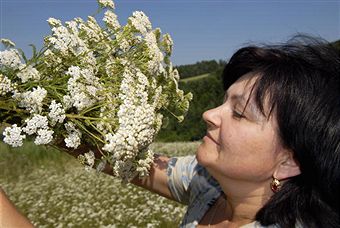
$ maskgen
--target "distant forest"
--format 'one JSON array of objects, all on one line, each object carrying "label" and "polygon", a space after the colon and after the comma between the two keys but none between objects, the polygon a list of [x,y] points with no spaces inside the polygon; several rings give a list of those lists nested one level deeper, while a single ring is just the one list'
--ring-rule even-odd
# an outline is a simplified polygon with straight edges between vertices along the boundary
[{"label": "distant forest", "polygon": [[175,67],[178,71],[182,80],[186,78],[200,75],[217,71],[219,68],[223,67],[226,63],[226,61],[220,60],[218,61],[214,60],[210,60],[208,61],[204,61],[196,62],[195,64],[183,65],[175,66]]}]

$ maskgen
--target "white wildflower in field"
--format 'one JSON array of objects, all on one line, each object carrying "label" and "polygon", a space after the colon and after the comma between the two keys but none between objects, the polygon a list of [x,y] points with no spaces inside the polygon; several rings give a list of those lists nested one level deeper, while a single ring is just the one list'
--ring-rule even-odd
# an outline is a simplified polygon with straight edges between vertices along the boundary
[{"label": "white wildflower in field", "polygon": [[14,147],[18,147],[23,145],[23,141],[26,137],[27,136],[20,134],[22,133],[22,129],[15,124],[11,126],[13,127],[6,127],[3,133],[4,137],[3,141],[8,144]]},{"label": "white wildflower in field", "polygon": [[[29,60],[8,41],[2,40],[6,50],[0,52],[0,121],[17,127],[7,129],[4,141],[19,147],[26,136],[37,144],[51,144],[64,141],[67,148],[74,149],[85,143],[84,148],[96,148],[101,157],[92,161],[87,154],[83,163],[100,171],[105,164],[109,164],[115,174],[125,181],[139,175],[143,176],[147,175],[153,160],[153,152],[150,147],[161,127],[163,118],[175,117],[178,121],[182,121],[188,109],[192,94],[186,94],[178,88],[179,74],[172,66],[170,59],[173,43],[169,34],[162,35],[160,28],[153,29],[149,18],[141,11],[134,12],[125,25],[121,25],[114,11],[115,6],[112,0],[98,0],[99,10],[94,16],[88,16],[86,20],[78,17],[65,22],[55,18],[49,18],[47,21],[51,29],[50,34],[45,37],[43,48],[39,52],[33,46],[33,56]],[[103,12],[102,23],[96,22],[99,14]],[[22,131],[28,135],[21,135]]]},{"label": "white wildflower in field", "polygon": [[0,69],[5,67],[14,69],[14,70],[19,68],[22,64],[19,53],[16,49],[10,49],[8,50],[0,51]]}]

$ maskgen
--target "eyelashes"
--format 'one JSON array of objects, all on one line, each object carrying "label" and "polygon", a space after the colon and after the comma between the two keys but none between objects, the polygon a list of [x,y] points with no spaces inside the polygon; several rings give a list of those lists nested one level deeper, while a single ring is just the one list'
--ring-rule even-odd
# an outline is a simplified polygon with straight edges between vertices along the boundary
[{"label": "eyelashes", "polygon": [[234,110],[232,112],[233,117],[237,118],[238,119],[246,118],[246,116],[245,116],[241,113]]}]

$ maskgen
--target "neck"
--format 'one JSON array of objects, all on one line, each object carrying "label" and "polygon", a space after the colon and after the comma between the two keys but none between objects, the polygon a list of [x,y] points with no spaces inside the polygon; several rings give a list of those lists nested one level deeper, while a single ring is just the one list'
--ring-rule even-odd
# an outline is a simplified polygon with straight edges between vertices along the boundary
[{"label": "neck", "polygon": [[243,225],[251,222],[255,220],[256,213],[260,210],[273,194],[270,190],[268,182],[262,184],[248,183],[240,182],[234,183],[223,181],[221,185],[222,189],[226,196],[227,200],[226,214],[227,214],[230,222],[240,225]]}]

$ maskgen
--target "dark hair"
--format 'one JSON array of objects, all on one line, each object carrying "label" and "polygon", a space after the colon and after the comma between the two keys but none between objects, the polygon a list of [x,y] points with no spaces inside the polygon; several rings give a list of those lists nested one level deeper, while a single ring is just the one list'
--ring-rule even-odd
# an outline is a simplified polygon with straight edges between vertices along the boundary
[{"label": "dark hair", "polygon": [[223,79],[224,89],[226,89],[245,73],[253,72],[258,76],[253,89],[253,94],[257,105],[264,115],[266,115],[263,107],[266,95],[271,106],[270,116],[275,111],[278,124],[278,133],[284,146],[292,150],[295,158],[300,166],[301,174],[291,178],[284,184],[279,192],[275,193],[262,209],[257,212],[256,219],[263,225],[277,224],[281,227],[294,227],[298,224],[308,228],[319,227],[340,227],[340,60],[339,51],[335,50],[330,44],[322,40],[305,36],[297,36],[285,44],[265,46],[248,46],[237,51],[232,57],[223,72]]}]

